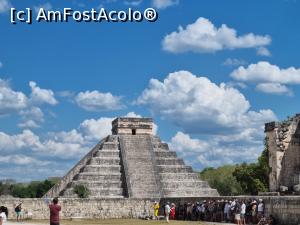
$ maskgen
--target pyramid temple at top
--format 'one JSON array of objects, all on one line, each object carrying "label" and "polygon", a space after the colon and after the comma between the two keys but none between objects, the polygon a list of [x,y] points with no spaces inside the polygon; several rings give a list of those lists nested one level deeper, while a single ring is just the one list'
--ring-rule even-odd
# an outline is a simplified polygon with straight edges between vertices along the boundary
[{"label": "pyramid temple at top", "polygon": [[194,172],[191,167],[186,165],[182,159],[178,158],[175,151],[169,150],[168,144],[162,142],[158,136],[153,135],[153,120],[150,118],[116,118],[112,123],[112,134],[103,139],[82,159],[51,189],[46,194],[47,197],[78,197],[74,192],[75,185],[84,185],[89,191],[89,197],[108,198],[151,198],[156,199],[172,197],[188,197],[219,196],[218,192],[214,189],[210,188],[207,182],[200,180],[198,173]]}]

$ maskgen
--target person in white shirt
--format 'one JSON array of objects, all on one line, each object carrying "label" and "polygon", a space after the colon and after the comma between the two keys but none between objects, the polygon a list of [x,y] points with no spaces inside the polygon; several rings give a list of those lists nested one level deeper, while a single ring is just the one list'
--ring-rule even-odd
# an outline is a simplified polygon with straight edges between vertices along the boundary
[{"label": "person in white shirt", "polygon": [[264,215],[264,204],[262,199],[259,199],[259,203],[257,207],[258,215],[257,216],[259,221]]},{"label": "person in white shirt", "polygon": [[6,207],[2,206],[0,208],[0,225],[6,225],[7,217],[6,213],[7,213]]},{"label": "person in white shirt", "polygon": [[245,201],[242,201],[241,210],[240,216],[241,220],[241,224],[244,225],[246,225],[245,219],[246,207]]},{"label": "person in white shirt", "polygon": [[165,214],[167,223],[169,223],[169,217],[171,209],[169,204],[171,203],[167,202],[167,204],[165,206]]}]

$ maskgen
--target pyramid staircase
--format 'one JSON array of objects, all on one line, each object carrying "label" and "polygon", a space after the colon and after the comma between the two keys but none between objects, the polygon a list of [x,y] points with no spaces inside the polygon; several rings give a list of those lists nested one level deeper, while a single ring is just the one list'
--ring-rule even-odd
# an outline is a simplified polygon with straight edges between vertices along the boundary
[{"label": "pyramid staircase", "polygon": [[46,196],[51,197],[57,196],[70,197],[78,197],[74,192],[74,187],[78,185],[84,185],[89,191],[89,198],[152,198],[156,199],[170,197],[187,197],[218,196],[218,192],[214,189],[211,189],[206,181],[201,181],[197,173],[193,171],[191,167],[186,165],[182,159],[179,159],[174,151],[170,151],[168,145],[160,141],[159,137],[151,135],[110,135],[98,144],[74,167],[70,171],[59,183],[49,190]]}]

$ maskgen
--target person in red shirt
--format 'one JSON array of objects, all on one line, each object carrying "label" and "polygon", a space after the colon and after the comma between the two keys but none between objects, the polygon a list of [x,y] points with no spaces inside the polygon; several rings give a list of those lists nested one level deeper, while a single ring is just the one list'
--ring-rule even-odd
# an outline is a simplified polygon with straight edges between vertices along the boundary
[{"label": "person in red shirt", "polygon": [[49,205],[50,213],[50,225],[60,225],[59,220],[60,220],[59,217],[59,212],[61,211],[61,207],[62,206],[58,205],[58,198],[54,198],[53,201],[53,203]]},{"label": "person in red shirt", "polygon": [[169,216],[170,220],[174,220],[175,218],[175,204],[173,203],[171,204],[170,215]]}]

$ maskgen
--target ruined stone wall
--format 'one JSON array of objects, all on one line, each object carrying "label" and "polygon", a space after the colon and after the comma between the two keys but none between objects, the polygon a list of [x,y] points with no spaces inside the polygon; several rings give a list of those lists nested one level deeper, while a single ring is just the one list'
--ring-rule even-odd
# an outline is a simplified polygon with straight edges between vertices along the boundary
[{"label": "ruined stone wall", "polygon": [[293,186],[299,183],[300,161],[300,131],[299,127],[300,115],[296,115],[296,116],[282,122],[273,122],[265,124],[265,130],[269,152],[269,165],[271,168],[271,172],[269,176],[269,181],[270,191],[279,191],[280,186],[285,186],[289,188],[289,190],[293,190]]},{"label": "ruined stone wall", "polygon": [[[96,199],[60,198],[58,203],[63,207],[60,215],[62,219],[69,219],[72,217],[82,217],[87,219],[100,218],[98,219],[119,218],[138,218],[144,215],[150,215],[152,212],[151,207],[154,201],[150,199]],[[32,219],[49,219],[49,210],[47,205],[43,199],[18,199],[14,198],[4,199],[0,198],[0,205],[8,206],[9,214],[9,219],[16,219],[16,216],[14,212],[14,205],[20,201],[23,201],[22,207],[23,209],[23,213],[26,219],[28,212],[32,212]]]},{"label": "ruined stone wall", "polygon": [[[153,208],[152,210],[153,199],[85,199],[71,198],[67,199],[60,198],[60,203],[62,207],[61,218],[64,219],[69,219],[72,217],[82,217],[87,219],[100,218],[98,219],[119,218],[138,218],[147,215],[153,215]],[[265,197],[259,196],[241,196],[235,197],[222,196],[218,197],[210,197],[213,199],[226,199],[239,198],[237,199],[261,198],[264,200],[266,208],[266,214],[268,215],[273,214],[278,221],[280,225],[296,225],[300,224],[300,196],[269,196]],[[23,211],[30,211],[33,215],[33,219],[49,219],[49,210],[43,199],[14,199],[16,198],[4,199],[0,199],[0,204],[9,208],[9,219],[15,219],[14,209],[14,205],[20,201],[23,201]],[[211,199],[208,197],[198,197],[196,198],[170,198],[162,199],[160,203],[162,205],[168,201],[177,205],[187,202],[194,202]]]}]

